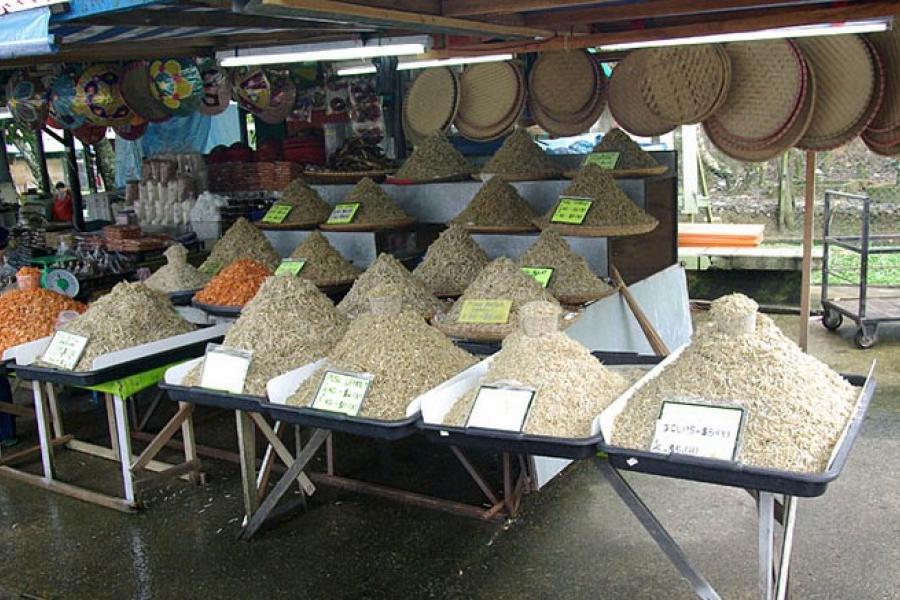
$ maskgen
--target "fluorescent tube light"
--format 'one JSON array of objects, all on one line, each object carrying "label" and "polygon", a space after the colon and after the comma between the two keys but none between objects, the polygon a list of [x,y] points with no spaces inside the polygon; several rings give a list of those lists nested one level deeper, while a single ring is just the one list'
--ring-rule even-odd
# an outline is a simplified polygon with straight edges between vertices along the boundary
[{"label": "fluorescent tube light", "polygon": [[866,33],[884,31],[892,27],[893,17],[882,19],[854,21],[831,24],[822,24],[768,29],[746,32],[719,34],[691,37],[677,38],[601,45],[600,49],[605,51],[628,50],[642,48],[744,41],[821,36]]},{"label": "fluorescent tube light", "polygon": [[400,61],[397,67],[398,70],[407,70],[445,66],[495,62],[510,60],[513,58],[513,54],[500,54],[496,55],[490,55],[466,57],[455,57],[447,59],[425,60],[418,60]]},{"label": "fluorescent tube light", "polygon": [[4,106],[4,107],[0,108],[0,120],[8,120],[13,119],[13,116],[11,112],[8,108]]},{"label": "fluorescent tube light", "polygon": [[350,65],[337,68],[336,72],[337,76],[350,76],[366,74],[374,74],[377,70],[373,64],[367,63],[369,64]]},{"label": "fluorescent tube light", "polygon": [[217,53],[219,64],[224,67],[250,66],[302,62],[354,60],[386,56],[416,55],[425,52],[427,48],[427,41],[420,36],[413,38],[391,38],[376,40],[364,45],[361,41],[351,42],[340,42],[255,49],[236,50]]}]

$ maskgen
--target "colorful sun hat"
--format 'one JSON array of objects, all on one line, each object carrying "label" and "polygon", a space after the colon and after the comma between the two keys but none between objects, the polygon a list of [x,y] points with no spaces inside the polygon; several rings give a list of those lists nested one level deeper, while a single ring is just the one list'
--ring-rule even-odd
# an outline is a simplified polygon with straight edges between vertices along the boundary
[{"label": "colorful sun hat", "polygon": [[233,91],[235,98],[243,108],[255,114],[259,114],[269,108],[271,104],[273,91],[271,82],[265,70],[259,67],[240,67],[232,71],[232,77]]},{"label": "colorful sun hat", "polygon": [[49,79],[48,84],[48,95],[49,99],[48,106],[49,113],[48,122],[60,129],[75,129],[82,126],[86,120],[85,114],[76,112],[78,75],[74,71],[64,70]]},{"label": "colorful sun hat", "polygon": [[150,65],[151,91],[152,95],[162,103],[166,111],[175,116],[181,117],[190,115],[198,110],[203,96],[203,82],[197,65],[189,59],[154,60]]},{"label": "colorful sun hat", "polygon": [[107,127],[89,124],[85,124],[78,128],[73,130],[73,136],[79,140],[82,144],[91,145],[99,143],[105,136]]},{"label": "colorful sun hat", "polygon": [[84,115],[89,123],[101,126],[105,126],[120,122],[126,122],[131,119],[132,114],[122,95],[120,86],[122,77],[122,71],[118,66],[110,64],[97,64],[89,67],[82,72],[76,83],[77,98],[75,107],[76,111]]},{"label": "colorful sun hat", "polygon": [[162,102],[153,95],[151,91],[152,84],[149,72],[149,64],[145,61],[134,61],[127,64],[124,69],[121,90],[125,102],[133,112],[151,122],[163,122],[171,118],[172,114],[168,112]]},{"label": "colorful sun hat", "polygon": [[118,137],[126,140],[133,141],[142,137],[145,133],[149,123],[145,118],[135,114],[131,121],[127,123],[113,125],[113,128]]},{"label": "colorful sun hat", "polygon": [[296,101],[297,93],[295,85],[288,75],[274,75],[270,74],[269,77],[272,84],[272,91],[269,108],[259,113],[260,119],[269,124],[275,124],[283,122],[293,110]]},{"label": "colorful sun hat", "polygon": [[39,78],[28,75],[23,72],[18,72],[10,79],[7,85],[7,107],[13,116],[16,122],[23,126],[37,131],[43,126],[47,119],[49,111],[45,86]]},{"label": "colorful sun hat", "polygon": [[203,93],[200,105],[198,109],[202,114],[212,116],[223,113],[228,107],[232,96],[231,82],[227,72],[216,65],[215,61],[206,59],[198,64],[203,84]]}]

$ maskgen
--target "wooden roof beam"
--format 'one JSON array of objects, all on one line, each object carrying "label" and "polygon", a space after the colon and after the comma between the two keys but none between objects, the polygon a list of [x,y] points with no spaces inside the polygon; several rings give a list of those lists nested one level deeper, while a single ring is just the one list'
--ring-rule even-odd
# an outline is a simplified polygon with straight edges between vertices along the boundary
[{"label": "wooden roof beam", "polygon": [[595,6],[602,3],[616,3],[616,0],[442,0],[442,15],[450,17],[459,17],[489,15],[509,14],[584,6]]}]

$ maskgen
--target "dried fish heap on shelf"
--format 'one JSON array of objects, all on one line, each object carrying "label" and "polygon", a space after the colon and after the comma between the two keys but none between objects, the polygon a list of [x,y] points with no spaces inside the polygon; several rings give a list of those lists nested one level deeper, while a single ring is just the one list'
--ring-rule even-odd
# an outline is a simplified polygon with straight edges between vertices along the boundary
[{"label": "dried fish heap on shelf", "polygon": [[580,198],[589,199],[592,203],[581,224],[553,223],[552,219],[559,205],[559,201],[544,215],[534,221],[541,230],[550,229],[566,235],[603,236],[619,236],[640,234],[652,231],[658,224],[658,220],[639,207],[619,188],[610,172],[597,165],[588,164],[581,169],[576,177],[560,197]]},{"label": "dried fish heap on shelf", "polygon": [[712,304],[711,321],[698,329],[690,346],[666,369],[638,390],[615,421],[611,442],[614,446],[649,451],[663,401],[676,400],[715,405],[739,406],[745,409],[745,425],[740,437],[736,460],[745,465],[798,472],[818,473],[826,469],[832,453],[852,413],[859,391],[823,363],[803,351],[782,333],[768,316],[757,313],[756,303],[739,293],[719,298]]},{"label": "dried fish heap on shelf", "polygon": [[520,256],[517,262],[522,267],[548,267],[553,269],[547,289],[563,304],[581,304],[601,298],[613,293],[614,289],[592,272],[586,260],[581,256],[573,252],[566,240],[555,231],[543,231],[535,243]]},{"label": "dried fish heap on shelf", "polygon": [[121,282],[114,287],[111,292],[92,303],[84,314],[63,325],[59,330],[90,338],[73,372],[91,371],[94,359],[102,355],[190,332],[195,328],[176,312],[165,295],[148,287],[142,283]]},{"label": "dried fish heap on shelf", "polygon": [[414,277],[396,258],[383,252],[355,282],[350,290],[337,307],[340,312],[352,319],[356,318],[369,310],[369,299],[377,286],[387,284],[395,286],[397,295],[399,295],[405,308],[416,312],[428,320],[444,309],[443,303],[432,295],[422,282]]},{"label": "dried fish heap on shelf", "polygon": [[424,258],[413,271],[413,276],[421,280],[436,296],[456,296],[462,294],[489,261],[487,254],[471,237],[464,228],[452,223],[428,248]]},{"label": "dried fish heap on shelf", "polygon": [[249,302],[256,294],[265,279],[273,274],[272,270],[261,264],[250,259],[241,259],[231,264],[216,275],[194,298],[197,302],[211,306],[240,308]]},{"label": "dried fish heap on shelf", "polygon": [[395,177],[401,180],[408,180],[418,182],[427,182],[433,180],[465,178],[473,173],[474,169],[470,162],[457,150],[453,146],[442,132],[436,131],[428,136],[422,143],[416,146],[412,154],[397,171]]},{"label": "dried fish heap on shelf", "polygon": [[463,211],[451,220],[450,223],[457,224],[471,231],[510,230],[529,231],[534,229],[533,221],[538,218],[537,214],[510,183],[495,177],[484,183]]},{"label": "dried fish heap on shelf", "polygon": [[618,157],[613,171],[625,171],[649,169],[660,169],[661,165],[625,132],[618,128],[613,128],[603,136],[601,140],[593,149],[592,153],[611,152],[618,152]]},{"label": "dried fish heap on shelf", "polygon": [[292,225],[296,226],[322,223],[329,217],[332,208],[320,195],[301,178],[296,178],[284,190],[277,204],[286,204],[293,207],[280,226],[287,229]]},{"label": "dried fish heap on shelf", "polygon": [[382,147],[376,143],[371,142],[360,136],[353,136],[345,141],[328,160],[328,167],[333,170],[351,172],[382,171],[393,169],[393,161],[385,156]]},{"label": "dried fish heap on shelf", "polygon": [[306,262],[299,274],[300,278],[306,279],[321,287],[329,287],[349,284],[359,276],[360,270],[355,267],[348,261],[331,245],[326,237],[317,231],[312,231],[309,236],[294,249],[291,255],[291,259],[301,259]]},{"label": "dried fish heap on shelf", "polygon": [[280,262],[280,257],[262,232],[251,224],[245,218],[240,218],[232,225],[221,239],[216,242],[210,255],[200,268],[204,273],[214,274],[238,260],[248,258],[264,265],[273,271]]},{"label": "dried fish heap on shelf", "polygon": [[188,251],[184,246],[177,244],[168,248],[164,254],[167,260],[167,264],[160,268],[144,281],[147,286],[159,292],[168,293],[198,290],[205,286],[210,281],[210,276],[200,271],[187,262]]},{"label": "dried fish heap on shelf", "polygon": [[482,169],[482,175],[492,175],[510,181],[549,179],[561,176],[562,170],[544,150],[536,143],[532,139],[527,130],[518,127],[506,139],[502,145]]},{"label": "dried fish heap on shelf", "polygon": [[458,399],[444,418],[444,425],[464,427],[480,386],[487,385],[503,385],[531,388],[536,392],[523,429],[528,434],[565,438],[583,438],[592,435],[592,421],[629,386],[626,379],[605,367],[582,345],[558,330],[560,307],[547,302],[539,301],[526,303],[519,312],[519,328],[504,340],[500,351],[494,355],[486,374],[473,389]]},{"label": "dried fish heap on shelf", "polygon": [[[373,379],[358,416],[373,419],[392,421],[405,419],[407,406],[413,399],[475,363],[475,358],[455,345],[441,333],[428,325],[416,311],[406,309],[398,296],[373,296],[372,311],[362,315],[351,323],[346,334],[329,355],[325,365],[302,384],[288,400],[289,405],[308,406],[313,402],[325,371],[330,369],[348,372],[371,374]],[[382,295],[385,290],[374,290]]]},{"label": "dried fish heap on shelf", "polygon": [[352,222],[354,226],[386,224],[413,220],[399,207],[394,202],[381,186],[366,176],[357,183],[343,199],[341,203],[360,203]]},{"label": "dried fish heap on shelf", "polygon": [[[331,301],[310,282],[297,277],[268,277],[256,295],[244,308],[241,315],[225,336],[224,346],[253,352],[243,394],[258,396],[266,396],[266,382],[280,375],[320,359],[327,355],[346,332],[348,320],[336,310]],[[203,365],[201,363],[187,375],[182,385],[191,386],[199,385]]]},{"label": "dried fish heap on shelf", "polygon": [[60,313],[64,311],[75,311],[83,314],[87,306],[61,294],[45,289],[13,289],[0,294],[0,355],[9,348],[53,334]]}]

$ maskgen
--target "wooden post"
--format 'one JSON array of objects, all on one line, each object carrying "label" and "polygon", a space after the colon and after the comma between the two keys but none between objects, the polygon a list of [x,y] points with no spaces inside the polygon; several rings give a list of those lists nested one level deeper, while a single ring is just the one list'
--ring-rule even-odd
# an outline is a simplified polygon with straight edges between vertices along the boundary
[{"label": "wooden post", "polygon": [[801,284],[801,296],[799,346],[807,352],[810,309],[810,290],[813,235],[815,189],[815,170],[816,154],[813,150],[806,153],[806,165],[804,205],[803,241]]},{"label": "wooden post", "polygon": [[40,171],[40,179],[39,186],[41,192],[52,195],[54,190],[50,179],[44,145],[42,130],[35,133],[37,158]]},{"label": "wooden post", "polygon": [[68,169],[73,205],[73,225],[77,231],[85,231],[85,225],[80,181],[78,171],[76,151],[74,141],[74,136],[70,130],[65,130],[64,135],[64,140],[66,148],[66,164]]}]

